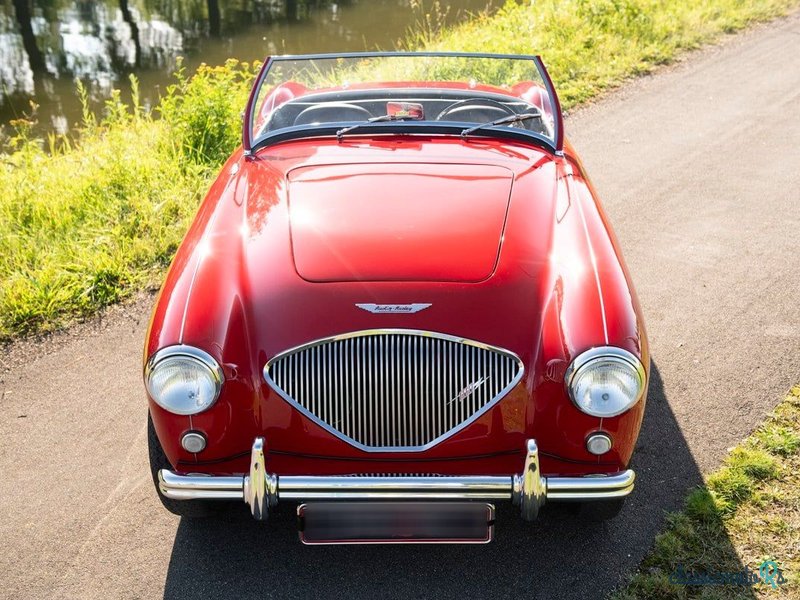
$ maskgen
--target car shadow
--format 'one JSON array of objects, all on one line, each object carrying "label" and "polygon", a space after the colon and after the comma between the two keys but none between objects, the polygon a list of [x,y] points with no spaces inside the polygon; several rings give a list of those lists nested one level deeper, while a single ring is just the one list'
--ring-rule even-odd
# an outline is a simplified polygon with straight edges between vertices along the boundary
[{"label": "car shadow", "polygon": [[[524,523],[510,503],[498,503],[495,541],[488,546],[416,545],[306,547],[297,540],[293,505],[283,505],[264,523],[253,522],[245,505],[235,506],[215,520],[199,521],[181,520],[176,534],[164,590],[164,598],[309,598],[365,597],[370,598],[516,597],[521,598],[602,598],[636,568],[662,526],[665,512],[679,508],[687,491],[703,480],[665,395],[659,371],[653,363],[647,410],[632,466],[637,472],[636,488],[620,515],[610,522],[595,524],[580,523],[566,507],[547,505],[537,523]],[[738,597],[755,597],[749,588],[738,588]]]}]

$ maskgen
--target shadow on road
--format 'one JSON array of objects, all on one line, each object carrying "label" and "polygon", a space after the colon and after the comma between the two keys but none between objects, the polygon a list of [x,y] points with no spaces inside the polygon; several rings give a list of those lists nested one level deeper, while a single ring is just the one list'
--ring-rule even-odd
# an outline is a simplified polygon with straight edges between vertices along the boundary
[{"label": "shadow on road", "polygon": [[459,597],[464,598],[602,598],[632,569],[636,567],[662,525],[664,511],[678,509],[687,490],[701,482],[701,476],[665,396],[659,370],[653,365],[645,420],[632,466],[637,472],[637,484],[622,513],[611,522],[593,525],[578,523],[567,509],[554,505],[546,506],[539,521],[529,524],[520,520],[516,509],[508,504],[497,504],[496,541],[487,546],[361,546],[305,547],[299,543],[294,524],[294,506],[284,505],[265,523],[253,522],[245,506],[233,507],[219,519],[204,521],[182,520],[177,531],[165,586],[165,598],[201,597],[244,598],[334,598],[338,597],[399,598]]}]

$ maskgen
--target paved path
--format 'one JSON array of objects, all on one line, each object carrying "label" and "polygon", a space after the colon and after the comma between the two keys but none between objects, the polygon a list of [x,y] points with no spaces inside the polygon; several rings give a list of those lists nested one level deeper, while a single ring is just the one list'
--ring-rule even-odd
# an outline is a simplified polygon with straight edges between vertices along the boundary
[{"label": "paved path", "polygon": [[610,524],[581,530],[566,513],[555,510],[543,521],[527,526],[501,507],[497,541],[489,547],[380,547],[304,548],[296,542],[288,510],[264,526],[251,522],[243,508],[212,522],[183,522],[161,510],[153,493],[146,464],[145,409],[139,375],[141,345],[147,321],[147,302],[115,310],[100,324],[77,327],[42,348],[22,344],[0,359],[9,367],[0,381],[0,596],[13,598],[296,597],[442,598],[447,597],[600,598],[640,561],[659,527],[663,510],[677,507],[685,489],[699,481],[700,473],[716,466],[727,449],[747,434],[800,376],[800,13],[692,56],[687,62],[640,81],[568,119],[567,129],[603,196],[630,265],[647,318],[655,365],[650,402],[635,464],[640,480],[625,512]]}]

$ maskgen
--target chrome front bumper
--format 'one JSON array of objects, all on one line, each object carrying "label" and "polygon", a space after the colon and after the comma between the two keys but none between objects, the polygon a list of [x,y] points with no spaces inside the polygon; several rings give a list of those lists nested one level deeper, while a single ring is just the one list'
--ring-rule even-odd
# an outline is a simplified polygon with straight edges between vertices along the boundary
[{"label": "chrome front bumper", "polygon": [[256,438],[252,447],[249,475],[242,476],[180,475],[165,469],[159,470],[159,487],[163,495],[174,500],[243,500],[250,506],[253,517],[259,520],[266,519],[270,508],[276,506],[279,499],[290,501],[331,500],[398,500],[402,501],[441,500],[509,500],[519,506],[523,520],[534,520],[545,501],[589,501],[615,499],[626,496],[633,490],[635,474],[631,469],[613,476],[557,477],[542,476],[540,472],[537,443],[532,439],[527,441],[524,465],[521,473],[507,476],[390,476],[380,477],[358,476],[303,476],[270,474],[266,471],[264,438]]}]

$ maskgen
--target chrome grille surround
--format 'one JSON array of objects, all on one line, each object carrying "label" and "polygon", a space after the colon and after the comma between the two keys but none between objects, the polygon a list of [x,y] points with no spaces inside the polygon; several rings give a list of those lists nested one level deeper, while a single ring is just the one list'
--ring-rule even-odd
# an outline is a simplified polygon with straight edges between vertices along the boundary
[{"label": "chrome grille surround", "polygon": [[435,332],[399,329],[379,329],[353,332],[314,341],[285,351],[272,358],[264,367],[263,376],[272,389],[299,411],[335,436],[360,449],[369,452],[417,452],[427,450],[463,429],[489,410],[519,383],[524,373],[523,363],[517,355],[509,351],[471,340]]}]

